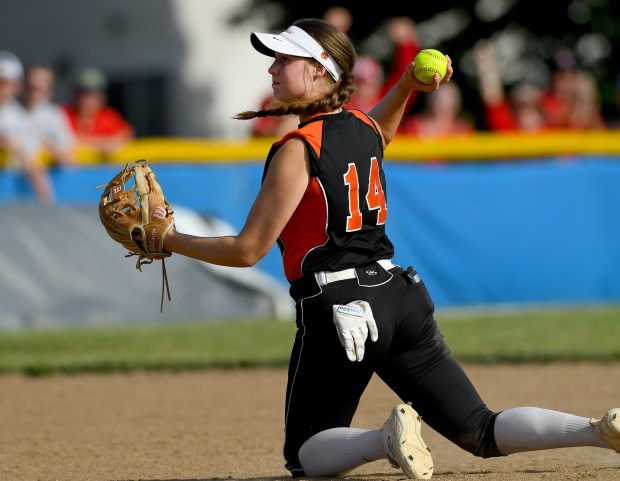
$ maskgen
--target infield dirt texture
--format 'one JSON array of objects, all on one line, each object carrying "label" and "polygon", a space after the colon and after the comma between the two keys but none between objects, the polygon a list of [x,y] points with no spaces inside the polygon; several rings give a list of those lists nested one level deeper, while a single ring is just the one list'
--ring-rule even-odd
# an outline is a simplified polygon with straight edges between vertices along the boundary
[{"label": "infield dirt texture", "polygon": [[[285,369],[255,370],[60,376],[30,378],[14,375],[0,376],[0,481],[58,481],[245,480],[274,481],[292,479],[284,468],[281,453],[283,434],[283,408],[286,373]],[[495,410],[531,405],[566,411],[585,416],[600,416],[609,408],[620,405],[620,364],[553,364],[536,366],[464,366],[489,406]],[[424,425],[423,434],[433,453],[436,480],[453,481],[573,481],[620,481],[620,454],[599,448],[575,448],[518,454],[503,458],[479,459],[461,450]],[[372,380],[353,423],[354,427],[379,428],[397,399],[377,378]],[[351,472],[346,478],[367,481],[404,479],[402,472],[391,468],[387,461],[376,461]]]}]

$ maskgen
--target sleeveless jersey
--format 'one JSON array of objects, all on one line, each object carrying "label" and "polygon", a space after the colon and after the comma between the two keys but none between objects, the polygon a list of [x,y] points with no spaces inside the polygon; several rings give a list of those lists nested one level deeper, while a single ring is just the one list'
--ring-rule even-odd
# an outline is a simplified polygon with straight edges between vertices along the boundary
[{"label": "sleeveless jersey", "polygon": [[387,195],[383,164],[382,139],[373,122],[360,110],[344,110],[338,114],[318,115],[299,125],[298,129],[289,133],[273,145],[268,154],[263,174],[264,179],[273,156],[290,137],[299,137],[305,142],[311,161],[310,181],[301,201],[277,241],[282,257],[285,276],[291,282],[318,271],[336,271],[369,263],[381,259],[390,259],[393,255],[393,246],[385,232],[385,224],[387,217]]}]

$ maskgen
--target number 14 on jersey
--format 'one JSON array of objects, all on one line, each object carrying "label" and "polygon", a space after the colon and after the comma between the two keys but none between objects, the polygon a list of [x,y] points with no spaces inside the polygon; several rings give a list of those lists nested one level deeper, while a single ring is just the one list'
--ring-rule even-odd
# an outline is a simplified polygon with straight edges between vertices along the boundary
[{"label": "number 14 on jersey", "polygon": [[[349,212],[346,230],[348,232],[356,231],[362,229],[362,214],[360,208],[360,181],[357,168],[355,164],[349,163],[347,172],[343,176],[345,184],[348,188]],[[387,206],[385,194],[380,181],[379,168],[377,159],[372,157],[368,181],[368,187],[365,199],[370,210],[377,210],[377,216],[376,224],[381,225],[385,223],[387,216]]]}]

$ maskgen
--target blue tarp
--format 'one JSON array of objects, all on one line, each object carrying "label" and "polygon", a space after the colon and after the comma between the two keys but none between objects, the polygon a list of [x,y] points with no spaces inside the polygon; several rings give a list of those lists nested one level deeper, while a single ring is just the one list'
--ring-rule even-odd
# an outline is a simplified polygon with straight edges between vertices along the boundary
[{"label": "blue tarp", "polygon": [[[572,157],[510,161],[426,164],[387,161],[385,169],[388,182],[388,233],[396,248],[395,263],[416,266],[438,307],[461,307],[506,304],[573,303],[620,302],[620,161],[619,157]],[[240,230],[260,184],[263,163],[253,161],[246,163],[174,163],[153,165],[170,202],[227,221]],[[52,172],[58,203],[97,206],[101,191],[95,189],[121,170],[118,164]],[[18,201],[22,187],[13,175],[0,172],[0,203]],[[279,254],[275,248],[260,262],[259,267],[286,283],[282,271]]]}]

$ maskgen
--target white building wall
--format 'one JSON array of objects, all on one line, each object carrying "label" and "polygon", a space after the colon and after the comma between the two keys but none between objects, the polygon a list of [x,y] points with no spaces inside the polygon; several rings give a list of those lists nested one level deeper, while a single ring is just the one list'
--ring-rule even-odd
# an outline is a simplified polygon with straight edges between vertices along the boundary
[{"label": "white building wall", "polygon": [[250,31],[265,29],[260,21],[232,29],[226,24],[231,12],[242,7],[245,0],[99,0],[95,1],[73,0],[21,0],[2,2],[0,18],[0,49],[12,50],[25,62],[46,61],[58,66],[57,100],[69,100],[71,75],[82,66],[96,66],[111,76],[132,76],[149,72],[164,73],[170,81],[167,109],[171,134],[176,136],[237,138],[247,136],[250,122],[231,120],[234,113],[256,107],[262,97],[270,88],[270,78],[266,71],[271,61],[254,51],[249,42]]},{"label": "white building wall", "polygon": [[[257,107],[264,94],[270,91],[271,80],[267,70],[271,62],[269,58],[259,54],[252,47],[249,40],[251,31],[264,31],[264,27],[259,23],[231,30],[226,21],[232,11],[240,8],[245,0],[175,0],[174,5],[180,30],[187,48],[182,75],[186,85],[180,92],[181,114],[192,111],[193,125],[199,125],[208,117],[209,129],[215,136],[228,137],[238,137],[246,135],[249,129],[249,122],[231,119],[236,113]],[[190,94],[197,91],[197,97]],[[200,98],[205,94],[208,98]]]}]

